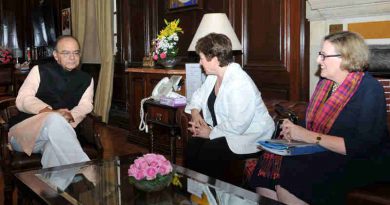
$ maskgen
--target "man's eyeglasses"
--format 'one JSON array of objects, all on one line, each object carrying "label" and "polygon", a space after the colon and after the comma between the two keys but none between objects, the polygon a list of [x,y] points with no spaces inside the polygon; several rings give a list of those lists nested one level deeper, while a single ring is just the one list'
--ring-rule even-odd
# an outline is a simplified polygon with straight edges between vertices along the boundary
[{"label": "man's eyeglasses", "polygon": [[76,51],[72,52],[68,51],[63,51],[59,52],[59,54],[67,58],[68,58],[72,55],[75,57],[80,57],[80,51]]},{"label": "man's eyeglasses", "polygon": [[318,54],[321,58],[321,59],[323,62],[326,58],[331,57],[341,57],[341,54],[327,55],[323,54],[325,53],[319,52]]}]

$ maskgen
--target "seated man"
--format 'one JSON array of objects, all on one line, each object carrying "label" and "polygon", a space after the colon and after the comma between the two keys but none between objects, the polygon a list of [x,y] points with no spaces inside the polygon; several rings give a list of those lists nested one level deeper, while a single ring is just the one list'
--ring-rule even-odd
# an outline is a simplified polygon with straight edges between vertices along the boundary
[{"label": "seated man", "polygon": [[80,59],[80,47],[77,39],[71,36],[62,36],[58,38],[53,54],[56,62],[34,66],[25,80],[19,91],[16,101],[16,105],[20,113],[15,117],[10,119],[9,141],[13,150],[24,152],[29,155],[32,153],[42,153],[41,163],[44,168],[86,161],[91,160],[82,149],[78,140],[74,129],[85,117],[93,108],[93,79],[87,74],[79,69]]}]

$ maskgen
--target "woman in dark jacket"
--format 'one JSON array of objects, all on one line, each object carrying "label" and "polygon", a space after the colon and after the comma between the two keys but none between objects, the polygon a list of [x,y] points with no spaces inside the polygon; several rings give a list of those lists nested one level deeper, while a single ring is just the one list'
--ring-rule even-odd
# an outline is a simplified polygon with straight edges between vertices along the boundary
[{"label": "woman in dark jacket", "polygon": [[383,179],[385,173],[384,169],[390,155],[390,142],[386,122],[386,106],[383,88],[378,81],[364,70],[368,63],[369,51],[364,41],[358,34],[350,32],[342,32],[326,36],[318,56],[317,61],[321,69],[321,78],[312,96],[306,112],[306,120],[305,127],[298,126],[288,120],[284,120],[281,133],[285,139],[318,144],[329,151],[308,155],[283,157],[265,153],[259,163],[251,179],[252,186],[257,187],[257,192],[288,204],[344,204],[347,191],[355,187],[365,185],[373,181]]}]

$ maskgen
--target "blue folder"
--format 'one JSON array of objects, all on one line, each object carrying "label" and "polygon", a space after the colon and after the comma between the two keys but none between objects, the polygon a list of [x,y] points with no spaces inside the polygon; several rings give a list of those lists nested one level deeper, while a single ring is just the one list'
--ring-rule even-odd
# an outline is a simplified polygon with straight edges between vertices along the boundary
[{"label": "blue folder", "polygon": [[259,148],[278,155],[288,156],[310,154],[314,153],[327,151],[327,149],[317,144],[313,144],[302,142],[293,141],[289,142],[287,140],[281,139],[273,139],[269,140],[264,140],[258,141]]}]

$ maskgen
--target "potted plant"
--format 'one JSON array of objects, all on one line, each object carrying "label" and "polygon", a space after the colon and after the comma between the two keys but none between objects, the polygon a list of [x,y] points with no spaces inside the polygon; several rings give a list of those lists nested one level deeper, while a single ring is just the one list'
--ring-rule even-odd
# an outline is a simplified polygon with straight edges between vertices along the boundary
[{"label": "potted plant", "polygon": [[180,22],[180,19],[172,20],[174,21],[168,22],[165,18],[164,20],[166,27],[162,30],[161,30],[159,35],[157,37],[153,42],[154,48],[153,55],[153,59],[165,67],[173,67],[176,65],[177,61],[176,57],[178,53],[178,44],[179,38],[178,33],[183,33],[183,29],[178,26]]},{"label": "potted plant", "polygon": [[133,164],[129,166],[128,172],[130,183],[134,184],[137,188],[147,192],[158,191],[162,190],[170,184],[172,180],[172,172],[173,168],[169,160],[168,160],[162,155],[150,153],[136,159]]}]

